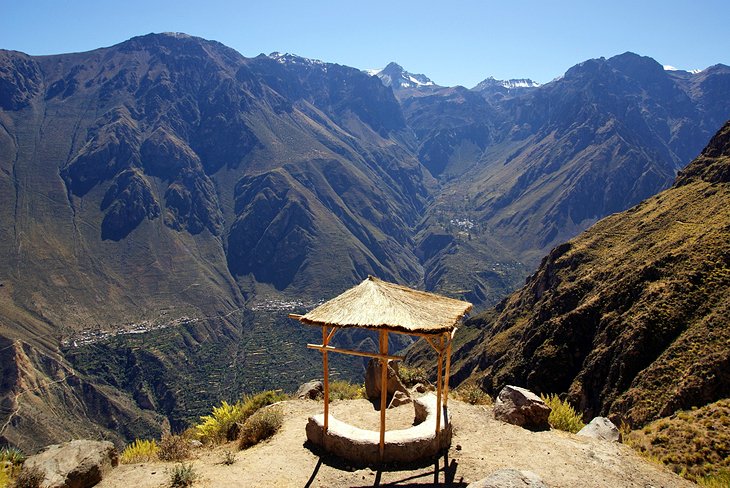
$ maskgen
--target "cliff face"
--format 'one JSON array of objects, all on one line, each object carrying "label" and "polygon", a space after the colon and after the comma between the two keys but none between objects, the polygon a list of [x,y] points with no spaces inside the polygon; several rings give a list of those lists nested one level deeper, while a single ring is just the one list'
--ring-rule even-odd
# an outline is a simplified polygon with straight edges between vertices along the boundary
[{"label": "cliff face", "polygon": [[496,314],[473,319],[470,325],[482,329],[478,338],[456,351],[455,380],[476,377],[489,392],[496,392],[505,384],[519,384],[542,393],[567,393],[567,398],[585,413],[586,418],[606,413],[635,425],[694,406],[700,406],[730,396],[730,326],[730,182],[728,178],[730,122],[722,128],[698,158],[679,174],[673,187],[624,212],[607,217],[576,238],[553,249],[523,288],[498,305]]}]

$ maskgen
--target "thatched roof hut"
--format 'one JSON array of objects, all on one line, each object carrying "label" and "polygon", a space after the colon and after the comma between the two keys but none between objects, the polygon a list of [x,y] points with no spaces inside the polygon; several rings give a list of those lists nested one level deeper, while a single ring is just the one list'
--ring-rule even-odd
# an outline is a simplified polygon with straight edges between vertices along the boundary
[{"label": "thatched roof hut", "polygon": [[473,307],[469,302],[457,300],[391,283],[369,276],[366,280],[314,309],[299,318],[301,322],[312,325],[327,325],[339,327],[355,327],[369,329],[382,329],[407,333],[417,333],[434,334],[453,331],[458,321]]},{"label": "thatched roof hut", "polygon": [[[324,406],[322,439],[328,438],[329,414],[329,380],[328,353],[340,353],[375,358],[381,361],[381,385],[387,385],[387,361],[393,359],[399,360],[404,358],[388,354],[388,332],[422,336],[437,353],[437,410],[435,432],[436,445],[440,446],[441,416],[449,422],[446,409],[448,400],[448,385],[452,342],[457,322],[473,307],[470,303],[408,288],[369,276],[365,281],[303,315],[290,314],[289,317],[309,325],[321,326],[322,330],[322,344],[308,344],[307,347],[321,351],[323,355],[324,385]],[[379,352],[349,350],[331,346],[330,342],[338,329],[354,327],[375,330],[379,333]],[[379,448],[381,461],[384,461],[385,435],[385,417],[387,388],[381,388],[380,409],[381,418]],[[443,369],[444,358],[446,363],[445,379]]]}]

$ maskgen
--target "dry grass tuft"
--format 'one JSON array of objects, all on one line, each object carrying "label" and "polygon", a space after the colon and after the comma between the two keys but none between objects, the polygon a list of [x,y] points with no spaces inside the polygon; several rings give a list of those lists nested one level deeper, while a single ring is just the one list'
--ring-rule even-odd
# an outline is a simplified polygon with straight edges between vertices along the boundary
[{"label": "dry grass tuft", "polygon": [[168,434],[163,436],[159,443],[158,456],[161,461],[180,461],[188,459],[190,456],[190,446],[189,441],[180,435]]},{"label": "dry grass tuft", "polygon": [[270,438],[278,431],[283,423],[283,414],[280,408],[274,407],[269,407],[259,411],[248,419],[243,426],[239,440],[239,449],[245,449],[257,444],[263,440]]}]

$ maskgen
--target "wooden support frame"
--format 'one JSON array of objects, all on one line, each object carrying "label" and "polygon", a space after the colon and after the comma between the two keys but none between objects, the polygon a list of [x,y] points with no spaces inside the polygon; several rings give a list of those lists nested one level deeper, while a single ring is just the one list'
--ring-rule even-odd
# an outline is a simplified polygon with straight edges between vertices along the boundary
[{"label": "wooden support frame", "polygon": [[[440,437],[441,424],[442,416],[448,422],[448,412],[447,408],[448,400],[452,344],[456,328],[449,331],[432,334],[420,333],[412,333],[389,329],[379,329],[379,349],[377,353],[347,349],[330,346],[330,342],[340,327],[324,325],[322,329],[322,344],[307,344],[308,348],[319,350],[323,354],[324,390],[324,431],[326,435],[329,423],[329,374],[328,353],[332,352],[378,359],[381,365],[380,431],[379,450],[381,461],[384,454],[386,425],[388,360],[403,360],[404,356],[388,355],[388,333],[395,333],[420,337],[424,338],[436,352],[438,356],[437,365],[437,401],[436,436]],[[289,318],[300,319],[301,315],[289,314]]]}]

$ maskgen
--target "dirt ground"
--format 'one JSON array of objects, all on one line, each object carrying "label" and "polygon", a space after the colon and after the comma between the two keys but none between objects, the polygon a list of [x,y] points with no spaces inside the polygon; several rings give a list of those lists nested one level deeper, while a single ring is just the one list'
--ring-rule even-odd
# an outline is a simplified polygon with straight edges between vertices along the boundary
[{"label": "dirt ground", "polygon": [[[449,408],[454,427],[454,434],[449,452],[435,463],[381,470],[350,467],[326,455],[321,456],[306,447],[305,425],[309,416],[322,412],[323,402],[298,400],[281,403],[286,418],[282,429],[271,439],[245,451],[238,451],[235,443],[216,447],[198,449],[192,462],[200,477],[194,487],[292,487],[431,486],[435,485],[464,486],[502,468],[526,469],[537,473],[548,486],[569,488],[602,487],[635,487],[648,488],[696,486],[659,466],[642,459],[628,447],[621,444],[584,438],[559,431],[533,432],[494,420],[491,407],[475,406],[449,399]],[[175,463],[155,463],[121,465],[110,473],[98,486],[102,488],[158,488],[169,484],[168,471]],[[331,411],[337,418],[360,427],[377,430],[380,414],[365,400],[333,402]],[[413,422],[413,406],[407,405],[386,412],[388,429],[406,428]],[[226,451],[234,451],[236,459],[231,466],[222,463]]]}]

